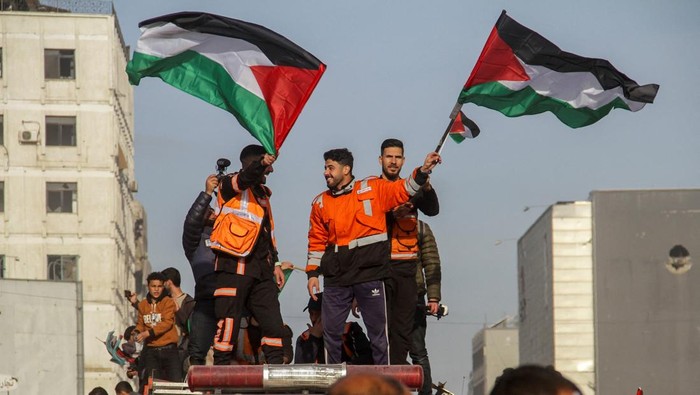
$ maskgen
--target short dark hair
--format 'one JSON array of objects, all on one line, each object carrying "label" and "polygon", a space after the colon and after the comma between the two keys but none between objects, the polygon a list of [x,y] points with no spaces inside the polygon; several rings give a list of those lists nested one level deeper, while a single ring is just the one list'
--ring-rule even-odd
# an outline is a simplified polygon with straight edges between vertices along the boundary
[{"label": "short dark hair", "polygon": [[153,272],[149,274],[147,278],[147,283],[148,285],[151,281],[158,280],[162,282],[165,282],[166,279],[164,275],[160,272]]},{"label": "short dark hair", "polygon": [[93,388],[89,393],[89,395],[109,395],[107,391],[102,387],[98,387],[100,386]]},{"label": "short dark hair", "polygon": [[181,281],[181,277],[180,273],[176,268],[170,267],[165,269],[161,272],[167,280],[170,280],[176,287],[180,287]]},{"label": "short dark hair", "polygon": [[115,387],[115,391],[116,393],[123,392],[131,393],[133,392],[133,388],[128,381],[120,381]]},{"label": "short dark hair", "polygon": [[255,144],[252,144],[245,147],[241,152],[239,158],[241,163],[245,162],[250,159],[254,157],[258,157],[265,154],[267,152],[263,146]]},{"label": "short dark hair", "polygon": [[404,147],[403,142],[400,140],[394,138],[391,138],[384,140],[381,145],[380,151],[380,155],[383,155],[384,150],[387,148],[396,147],[396,148],[400,148],[403,155]]},{"label": "short dark hair", "polygon": [[136,326],[132,325],[128,327],[124,330],[123,337],[126,341],[129,341],[133,333],[136,328]]},{"label": "short dark hair", "polygon": [[337,149],[333,149],[325,152],[323,156],[324,160],[332,160],[337,162],[341,164],[341,165],[345,165],[349,166],[352,171],[354,159],[352,153],[348,149],[344,148],[339,148]]},{"label": "short dark hair", "polygon": [[502,375],[497,378],[490,395],[529,395],[533,394],[544,395],[556,395],[562,389],[568,389],[574,391],[581,392],[575,384],[569,380],[565,378],[551,366],[546,367],[535,365],[524,365],[514,369],[510,368],[504,370]]}]

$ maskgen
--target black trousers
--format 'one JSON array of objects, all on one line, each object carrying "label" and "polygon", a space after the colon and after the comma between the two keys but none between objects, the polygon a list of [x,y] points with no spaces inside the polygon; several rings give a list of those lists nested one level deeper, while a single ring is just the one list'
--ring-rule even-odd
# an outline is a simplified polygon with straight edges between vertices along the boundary
[{"label": "black trousers", "polygon": [[182,381],[182,366],[177,346],[174,342],[173,344],[160,347],[152,347],[147,345],[144,347],[139,359],[142,359],[143,367],[145,371],[145,381],[151,376],[156,379],[162,379],[175,382]]},{"label": "black trousers", "polygon": [[389,339],[389,360],[392,365],[408,364],[407,358],[412,342],[411,336],[415,318],[415,309],[417,298],[416,269],[417,260],[408,261],[391,261],[390,277],[386,280],[387,296]]},{"label": "black trousers", "polygon": [[424,374],[424,380],[423,385],[417,395],[427,395],[432,394],[432,380],[430,363],[425,340],[427,328],[426,309],[425,296],[419,297],[415,309],[415,319],[412,334],[412,342],[409,354],[413,364],[422,366]]},{"label": "black trousers", "polygon": [[278,298],[278,289],[272,276],[261,280],[252,277],[220,271],[216,272],[217,290],[215,294],[215,314],[218,319],[217,330],[214,340],[214,365],[229,365],[234,358],[235,345],[240,329],[240,322],[245,307],[259,323],[262,333],[261,346],[268,364],[283,364],[283,356],[282,339],[284,335],[284,330]]}]

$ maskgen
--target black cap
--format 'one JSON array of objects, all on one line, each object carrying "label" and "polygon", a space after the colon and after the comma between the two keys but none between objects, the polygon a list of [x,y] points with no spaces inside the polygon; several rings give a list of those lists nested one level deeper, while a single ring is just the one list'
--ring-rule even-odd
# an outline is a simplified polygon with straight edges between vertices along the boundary
[{"label": "black cap", "polygon": [[309,310],[316,311],[320,311],[322,310],[321,305],[322,307],[322,297],[323,293],[322,292],[316,294],[317,300],[312,299],[311,296],[307,305],[303,310],[304,311]]}]

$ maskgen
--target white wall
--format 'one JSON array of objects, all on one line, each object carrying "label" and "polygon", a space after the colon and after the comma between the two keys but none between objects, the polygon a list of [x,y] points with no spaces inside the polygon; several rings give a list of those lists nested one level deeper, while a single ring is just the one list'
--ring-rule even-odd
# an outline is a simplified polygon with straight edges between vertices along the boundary
[{"label": "white wall", "polygon": [[82,384],[79,380],[78,366],[82,363],[82,357],[79,353],[79,342],[83,341],[78,325],[81,315],[79,294],[81,284],[74,282],[61,282],[0,279],[0,362],[0,373],[18,378],[16,394],[70,394],[79,393]]}]

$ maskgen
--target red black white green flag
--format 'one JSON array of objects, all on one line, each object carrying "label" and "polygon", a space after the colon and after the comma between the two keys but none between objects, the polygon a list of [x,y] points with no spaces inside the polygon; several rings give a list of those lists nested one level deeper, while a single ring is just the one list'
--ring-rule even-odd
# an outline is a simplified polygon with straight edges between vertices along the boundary
[{"label": "red black white green flag", "polygon": [[643,108],[646,103],[652,103],[660,85],[650,84],[641,86],[618,70],[607,60],[580,56],[564,51],[537,33],[513,20],[503,11],[491,33],[473,70],[458,99],[460,103],[472,103],[496,110],[510,117],[535,114],[550,111],[565,124],[573,128],[583,127],[595,123],[615,108],[637,111]]},{"label": "red black white green flag", "polygon": [[184,12],[157,17],[139,23],[142,32],[132,59],[126,68],[131,84],[138,85],[142,77],[159,77],[165,82],[233,114],[244,128],[259,141],[269,153],[276,154],[287,136],[326,68],[324,64],[311,54],[281,35],[262,26],[213,14],[193,12]]},{"label": "red black white green flag", "polygon": [[449,135],[455,142],[460,143],[467,138],[474,138],[478,136],[480,132],[480,130],[476,124],[470,119],[466,117],[462,111],[459,111],[453,121],[451,126],[449,130]]}]

